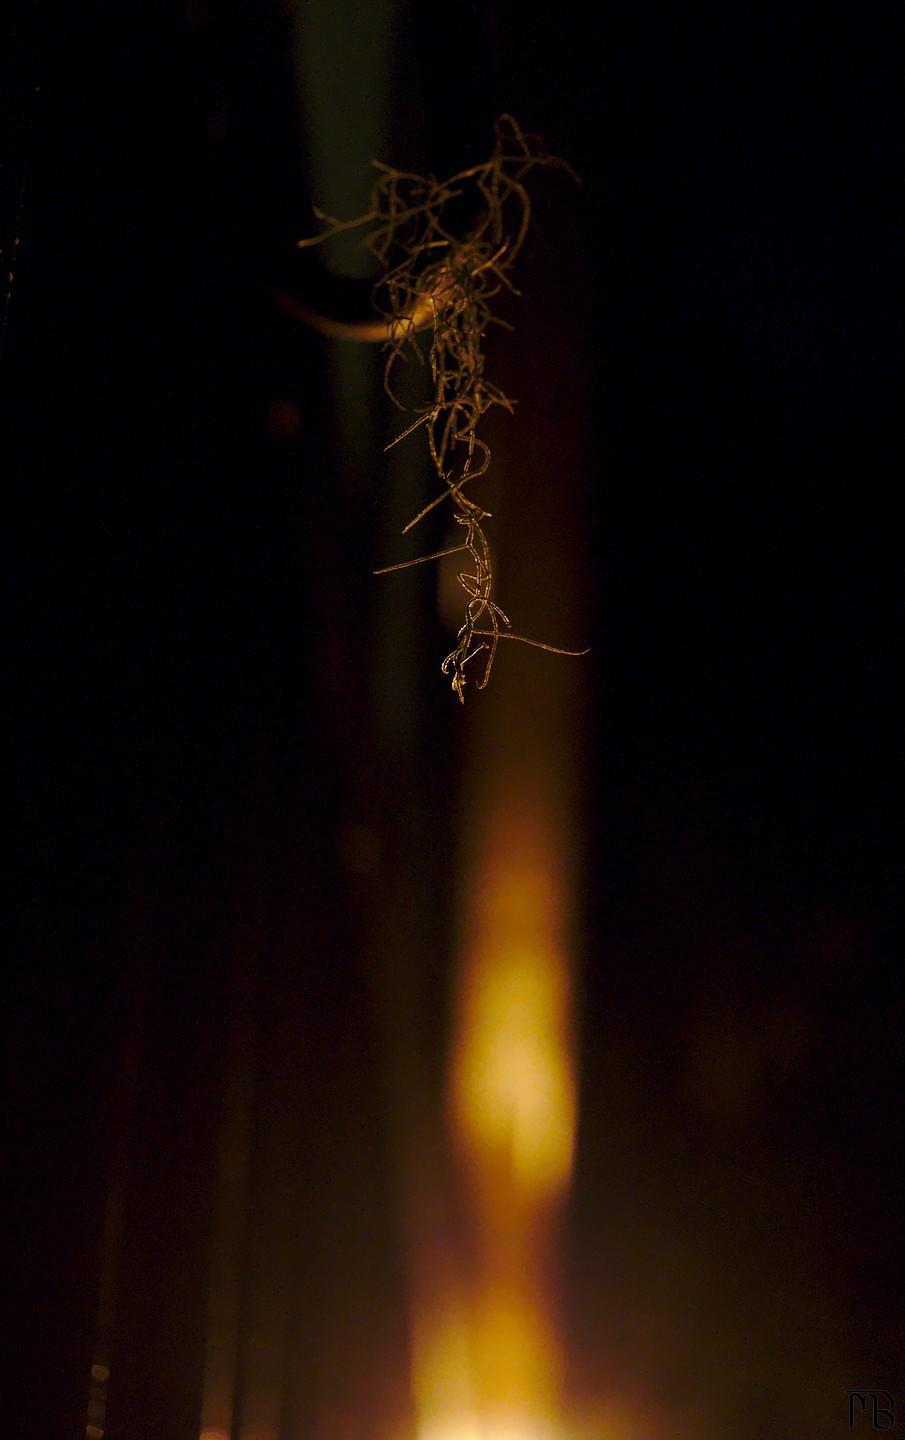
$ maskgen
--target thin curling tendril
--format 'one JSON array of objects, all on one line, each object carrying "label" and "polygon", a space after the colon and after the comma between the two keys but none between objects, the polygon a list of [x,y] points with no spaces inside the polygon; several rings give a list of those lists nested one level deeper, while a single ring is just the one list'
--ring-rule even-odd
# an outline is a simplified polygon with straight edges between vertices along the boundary
[{"label": "thin curling tendril", "polygon": [[[466,685],[473,672],[477,690],[488,684],[500,640],[513,640],[558,654],[575,656],[589,653],[537,641],[512,631],[509,618],[495,601],[492,557],[483,524],[491,515],[463,491],[489,470],[490,448],[477,431],[484,414],[496,405],[513,414],[515,402],[485,376],[484,339],[491,324],[507,325],[494,311],[492,302],[503,290],[518,295],[510,276],[530,226],[531,206],[525,180],[538,167],[563,169],[576,178],[566,163],[548,153],[538,137],[526,135],[512,116],[503,114],[496,122],[494,146],[488,159],[442,181],[401,171],[375,161],[377,176],[367,213],[345,222],[315,210],[325,227],[319,235],[298,241],[300,248],[317,244],[341,232],[363,229],[362,245],[376,258],[382,273],[374,288],[374,304],[382,323],[360,326],[359,339],[382,339],[385,352],[384,387],[392,403],[406,411],[393,386],[398,366],[410,355],[425,364],[417,333],[429,329],[430,398],[385,449],[423,430],[440,489],[403,528],[406,535],[440,504],[448,502],[463,533],[461,544],[379,568],[374,574],[382,575],[461,553],[468,559],[457,578],[465,596],[465,614],[453,647],[440,666],[463,705]],[[464,235],[454,228],[455,213],[474,216]],[[476,670],[465,672],[480,657]]]}]

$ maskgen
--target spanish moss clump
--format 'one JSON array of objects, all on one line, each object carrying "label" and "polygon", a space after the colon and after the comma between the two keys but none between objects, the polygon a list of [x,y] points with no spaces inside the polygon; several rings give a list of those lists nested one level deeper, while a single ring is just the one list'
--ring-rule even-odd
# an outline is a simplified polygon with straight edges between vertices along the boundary
[{"label": "spanish moss clump", "polygon": [[377,331],[386,351],[384,385],[393,403],[406,410],[393,388],[398,364],[411,353],[423,364],[418,332],[429,329],[430,397],[415,409],[416,416],[386,449],[422,430],[441,489],[403,528],[407,534],[441,503],[448,502],[463,533],[460,544],[375,571],[380,575],[459,553],[467,554],[470,564],[457,577],[466,597],[465,614],[454,648],[441,663],[455,693],[464,704],[466,680],[474,673],[477,690],[487,685],[500,639],[510,639],[562,654],[585,654],[516,635],[495,599],[492,560],[483,524],[490,516],[464,489],[487,472],[492,453],[478,431],[483,416],[495,405],[513,413],[514,401],[485,376],[484,340],[490,325],[507,325],[494,311],[494,300],[503,290],[518,295],[510,276],[528,232],[532,210],[525,181],[536,167],[569,169],[564,162],[548,154],[539,139],[525,134],[509,114],[496,120],[494,147],[487,161],[442,180],[403,172],[379,163],[369,211],[351,221],[339,221],[316,210],[326,227],[319,236],[299,242],[302,246],[318,243],[342,231],[364,228],[363,242],[383,271],[374,289],[374,304],[386,324]]}]

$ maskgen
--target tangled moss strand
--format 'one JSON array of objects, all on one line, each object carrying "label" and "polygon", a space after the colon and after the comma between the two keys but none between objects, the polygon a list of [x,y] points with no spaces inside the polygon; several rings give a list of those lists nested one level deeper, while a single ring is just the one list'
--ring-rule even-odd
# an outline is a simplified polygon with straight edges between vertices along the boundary
[{"label": "tangled moss strand", "polygon": [[[390,448],[423,428],[441,490],[403,527],[406,534],[440,503],[449,502],[464,533],[461,545],[378,569],[377,575],[458,553],[466,554],[470,563],[457,577],[466,597],[465,614],[455,645],[440,666],[462,704],[465,698],[466,668],[479,659],[474,686],[482,690],[488,683],[500,639],[513,639],[561,654],[585,654],[534,641],[512,632],[509,619],[495,601],[492,559],[483,524],[490,514],[463,492],[488,470],[492,452],[477,431],[483,416],[495,405],[512,413],[515,403],[485,376],[484,339],[491,324],[504,324],[491,304],[502,290],[518,294],[510,276],[530,226],[531,206],[525,179],[538,167],[570,168],[547,151],[538,137],[526,135],[512,116],[503,115],[496,121],[494,146],[488,160],[441,181],[373,162],[378,172],[368,212],[351,221],[340,221],[316,211],[326,229],[301,245],[315,244],[341,231],[364,228],[363,242],[383,271],[374,288],[374,306],[386,321],[384,383],[389,398],[401,409],[407,409],[393,389],[397,367],[411,353],[423,364],[417,334],[429,328],[430,398],[417,409],[417,416],[386,448]],[[471,216],[463,234],[454,217]]]}]

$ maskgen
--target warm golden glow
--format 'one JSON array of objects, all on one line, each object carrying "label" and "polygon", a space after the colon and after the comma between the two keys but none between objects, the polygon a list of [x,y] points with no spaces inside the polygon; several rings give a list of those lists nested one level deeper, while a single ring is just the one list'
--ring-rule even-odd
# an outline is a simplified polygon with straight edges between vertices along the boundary
[{"label": "warm golden glow", "polygon": [[509,1200],[540,1203],[564,1190],[571,1171],[576,1109],[574,1075],[569,1037],[570,991],[565,949],[563,888],[550,839],[531,818],[510,813],[492,835],[485,872],[477,878],[461,973],[458,1035],[453,1063],[451,1096],[454,1133],[467,1164],[509,1195]]},{"label": "warm golden glow", "polygon": [[466,1418],[446,1421],[421,1429],[421,1440],[554,1440],[549,1430],[515,1419],[511,1420],[501,1419],[484,1423]]},{"label": "warm golden glow", "polygon": [[463,1036],[454,1071],[453,1109],[459,1140],[476,1161],[480,1156],[487,1165],[505,1165],[517,1190],[537,1197],[560,1190],[570,1176],[574,1124],[574,1091],[564,1036],[567,1009],[564,967],[558,954],[537,935],[513,935],[498,934],[484,963],[473,967],[469,988],[463,999]]},{"label": "warm golden glow", "polygon": [[575,1130],[576,1089],[570,1039],[570,982],[566,950],[566,896],[553,828],[543,813],[528,815],[507,804],[487,824],[480,859],[465,897],[448,1096],[451,1139],[466,1214],[459,1307],[433,1307],[416,1335],[414,1388],[419,1420],[418,1440],[553,1440],[561,1366],[550,1283],[554,1263],[556,1210],[570,1178]]}]

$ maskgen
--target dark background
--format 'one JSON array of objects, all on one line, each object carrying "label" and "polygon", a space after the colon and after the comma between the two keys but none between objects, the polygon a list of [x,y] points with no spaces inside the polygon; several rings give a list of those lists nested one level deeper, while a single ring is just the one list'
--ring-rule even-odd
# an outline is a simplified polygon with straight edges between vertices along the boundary
[{"label": "dark background", "polygon": [[[254,1061],[259,1173],[290,1175],[248,1202],[292,1239],[275,1265],[295,1334],[311,1339],[296,1376],[298,1415],[329,1352],[368,1361],[404,1367],[398,1248],[360,929],[378,905],[405,917],[434,958],[423,982],[441,1035],[452,813],[464,719],[437,672],[438,625],[374,600],[368,575],[392,531],[370,447],[336,440],[323,347],[274,306],[268,287],[326,284],[291,248],[312,227],[307,98],[294,67],[289,10],[211,2],[190,7],[25,9],[5,22],[4,267],[14,272],[3,332],[2,458],[8,589],[10,923],[4,1141],[8,1407],[19,1437],[81,1435],[94,1337],[101,1223],[112,1168],[126,1175],[111,1440],[190,1437],[197,1426],[215,1134],[231,981],[272,1039]],[[549,365],[586,392],[592,473],[584,565],[592,574],[581,985],[582,1114],[564,1298],[576,1405],[610,1390],[643,1397],[706,1434],[842,1434],[849,1386],[878,1385],[902,1397],[901,1093],[902,973],[894,925],[901,887],[900,542],[891,499],[899,470],[887,420],[898,341],[891,288],[895,38],[878,8],[843,18],[801,9],[608,5],[591,22],[573,5],[538,13],[503,1],[433,12],[401,6],[393,120],[380,140],[439,173],[485,153],[494,114],[509,109],[581,172],[582,189],[545,187],[522,288],[541,287],[578,322],[579,351],[550,346]],[[376,899],[341,859],[361,824],[382,838],[385,877]]]}]

